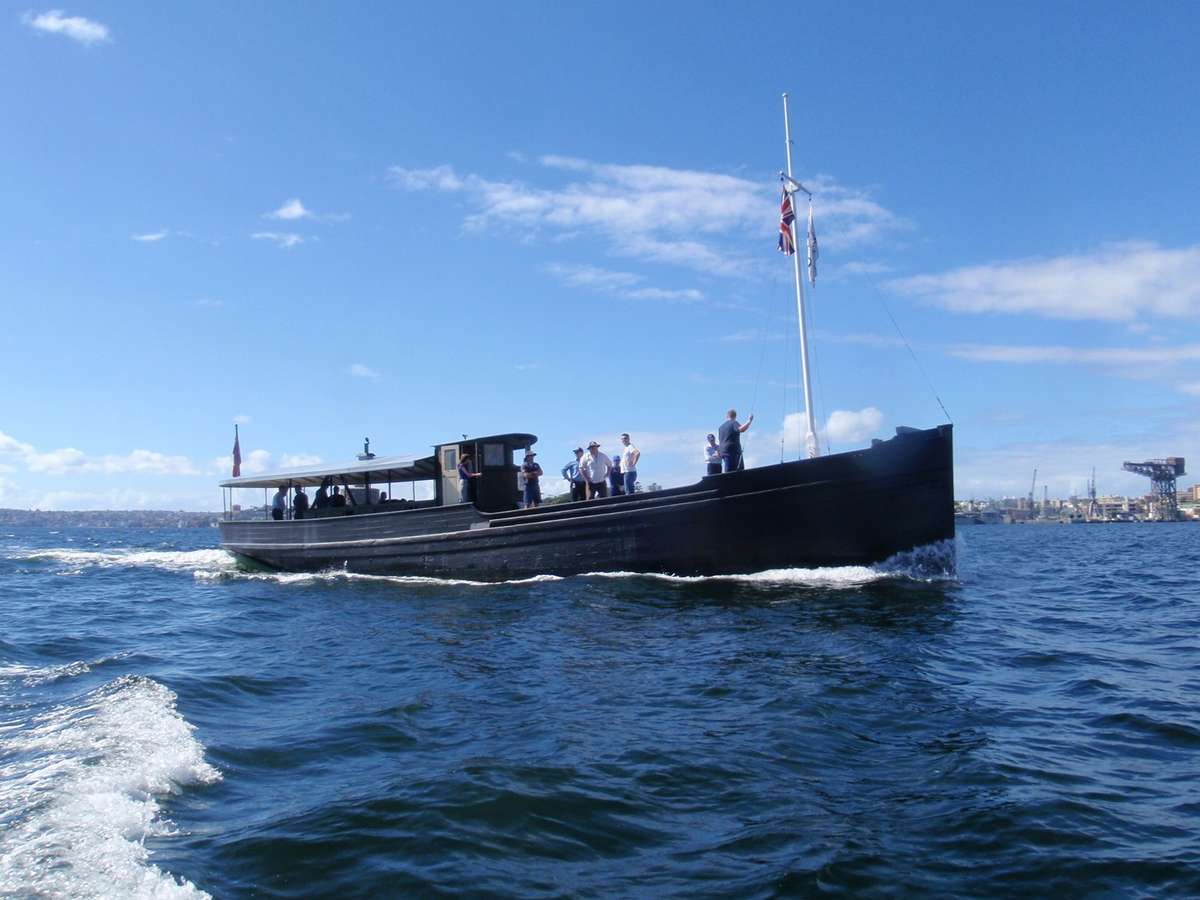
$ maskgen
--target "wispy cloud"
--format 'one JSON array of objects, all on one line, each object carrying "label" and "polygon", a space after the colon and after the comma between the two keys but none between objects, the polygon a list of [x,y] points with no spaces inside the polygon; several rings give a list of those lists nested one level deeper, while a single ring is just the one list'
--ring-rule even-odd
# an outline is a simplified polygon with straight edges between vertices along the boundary
[{"label": "wispy cloud", "polygon": [[340,222],[350,218],[348,213],[329,213],[319,214],[305,207],[300,198],[291,198],[283,203],[277,210],[263,214],[263,218],[292,222],[306,219],[319,222]]},{"label": "wispy cloud", "polygon": [[26,12],[22,17],[22,21],[31,28],[44,33],[62,35],[85,45],[111,41],[109,29],[103,24],[78,16],[67,16],[60,10],[52,10],[41,13]]},{"label": "wispy cloud", "polygon": [[296,468],[320,465],[324,461],[319,455],[300,453],[298,454],[285,454],[280,457],[280,465],[284,468]]},{"label": "wispy cloud", "polygon": [[69,447],[43,452],[39,451],[32,445],[0,432],[0,458],[7,458],[32,473],[63,474],[75,472],[113,474],[132,472],[169,475],[194,475],[199,473],[187,457],[143,449],[137,449],[123,455],[91,456],[78,449]]},{"label": "wispy cloud", "polygon": [[171,233],[165,229],[160,231],[141,234],[131,235],[131,239],[141,242],[150,243],[161,241]]},{"label": "wispy cloud", "polygon": [[251,423],[252,419],[250,415],[243,413],[233,416],[233,423],[240,425],[246,425]]},{"label": "wispy cloud", "polygon": [[348,367],[347,374],[356,377],[375,379],[381,377],[379,372],[361,363],[354,363]]},{"label": "wispy cloud", "polygon": [[904,294],[920,298],[954,312],[977,313],[1026,313],[1049,318],[1084,320],[1131,321],[1147,315],[1168,318],[1190,318],[1200,313],[1200,245],[1176,249],[1163,248],[1154,243],[1129,242],[1105,245],[1089,254],[1000,262],[895,280],[890,286]]},{"label": "wispy cloud", "polygon": [[195,299],[192,305],[199,308],[214,309],[223,308],[225,304],[223,300],[217,298],[205,297]]},{"label": "wispy cloud", "polygon": [[704,292],[694,288],[672,289],[647,286],[645,277],[636,273],[609,270],[590,265],[576,265],[556,263],[545,265],[544,270],[570,287],[623,296],[631,299],[670,302],[694,302],[705,300]]},{"label": "wispy cloud", "polygon": [[884,274],[892,271],[892,267],[881,262],[859,261],[849,261],[837,267],[833,273],[837,275],[862,276]]},{"label": "wispy cloud", "polygon": [[282,249],[290,249],[304,242],[306,240],[302,235],[294,233],[285,233],[264,231],[251,234],[252,239],[270,241],[274,243]]},{"label": "wispy cloud", "polygon": [[1200,360],[1200,344],[1171,346],[1086,348],[1057,345],[996,345],[964,344],[947,349],[948,355],[975,361],[1017,364],[1082,364],[1106,366],[1160,366]]},{"label": "wispy cloud", "polygon": [[[660,166],[602,164],[579,158],[548,155],[538,159],[546,182],[563,182],[553,174],[566,173],[566,182],[533,186],[517,181],[497,181],[473,174],[460,175],[448,164],[425,169],[392,166],[388,173],[393,186],[406,191],[462,192],[473,208],[463,222],[467,230],[504,225],[522,229],[525,234],[547,233],[558,239],[576,235],[600,238],[608,251],[624,256],[685,267],[708,274],[731,276],[752,274],[762,267],[746,244],[757,239],[768,243],[778,220],[776,191],[770,178],[751,180],[723,173],[669,168]],[[806,180],[817,192],[824,244],[830,246],[864,243],[907,223],[861,191],[842,186],[832,178],[818,175]]]}]

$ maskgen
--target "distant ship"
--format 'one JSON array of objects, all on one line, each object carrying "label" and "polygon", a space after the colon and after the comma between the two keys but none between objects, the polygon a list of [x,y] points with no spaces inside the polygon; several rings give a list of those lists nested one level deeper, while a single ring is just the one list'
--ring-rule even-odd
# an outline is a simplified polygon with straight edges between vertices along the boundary
[{"label": "distant ship", "polygon": [[[538,439],[530,433],[511,433],[436,443],[432,455],[416,458],[375,458],[366,450],[354,464],[234,478],[224,481],[226,516],[220,524],[222,546],[241,557],[285,571],[311,571],[336,568],[353,572],[491,581],[598,572],[663,573],[690,576],[750,573],[773,568],[875,564],[899,553],[950,540],[954,537],[952,425],[928,429],[898,428],[895,437],[858,450],[819,457],[810,384],[804,301],[793,200],[798,193],[811,194],[792,177],[790,127],[784,94],[787,170],[784,174],[779,248],[793,256],[806,420],[807,459],[706,476],[692,485],[665,490],[519,509],[517,452],[531,449]],[[251,488],[273,489],[331,485],[345,489],[345,505],[311,510],[303,517],[252,521],[237,517],[233,490]],[[479,465],[475,499],[467,502],[459,495],[457,466],[468,450]],[[395,500],[394,487],[432,483],[432,499]],[[808,245],[809,279],[815,279],[816,243],[810,206]]]}]

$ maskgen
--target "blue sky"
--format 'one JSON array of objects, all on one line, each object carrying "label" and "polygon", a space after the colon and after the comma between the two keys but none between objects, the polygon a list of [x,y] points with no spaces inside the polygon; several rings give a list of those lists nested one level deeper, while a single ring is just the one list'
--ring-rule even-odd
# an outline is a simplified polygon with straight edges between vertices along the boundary
[{"label": "blue sky", "polygon": [[775,251],[784,89],[792,92],[796,174],[813,187],[822,261],[813,300],[816,412],[831,448],[845,451],[902,426],[944,422],[935,391],[956,423],[958,496],[1026,494],[1034,466],[1053,496],[1082,490],[1094,465],[1101,492],[1143,492],[1145,481],[1119,472],[1121,460],[1197,453],[1200,157],[1200,97],[1193,47],[1200,11],[1188,4],[1057,3],[811,5],[784,19],[779,4],[611,3],[418,5],[110,4],[7,8],[0,21],[0,299],[9,336],[0,363],[0,506],[214,508],[238,419],[248,469],[351,459],[367,434],[380,454],[412,454],[462,432],[534,431],[548,471],[593,436],[611,449],[624,429],[643,447],[642,481],[682,484],[702,472],[702,441],[731,405],[756,416],[747,451],[760,464],[795,454],[799,399],[790,262]]}]

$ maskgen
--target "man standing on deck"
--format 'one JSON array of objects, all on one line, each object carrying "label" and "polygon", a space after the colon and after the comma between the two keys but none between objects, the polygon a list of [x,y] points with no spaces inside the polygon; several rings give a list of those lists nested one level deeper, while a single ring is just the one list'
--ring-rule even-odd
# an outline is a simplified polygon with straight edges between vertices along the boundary
[{"label": "man standing on deck", "polygon": [[749,429],[754,419],[753,412],[744,425],[737,422],[737,410],[731,408],[727,413],[727,419],[719,428],[719,439],[720,453],[726,473],[744,469],[742,450],[740,440],[740,435]]},{"label": "man standing on deck", "polygon": [[640,459],[640,450],[632,444],[629,433],[622,433],[620,437],[623,448],[621,452],[621,465],[624,483],[624,493],[631,496],[634,492],[637,478],[637,466]]},{"label": "man standing on deck", "polygon": [[578,466],[587,484],[589,500],[607,496],[607,478],[612,462],[606,454],[599,452],[600,444],[594,440],[588,444],[588,453],[583,456]]},{"label": "man standing on deck", "polygon": [[285,514],[287,502],[287,489],[285,485],[280,485],[272,500],[272,516],[273,520],[280,521],[285,518]]},{"label": "man standing on deck", "polygon": [[572,502],[586,499],[586,482],[580,468],[580,464],[584,453],[583,447],[574,448],[575,459],[562,468],[562,477],[569,482]]},{"label": "man standing on deck", "polygon": [[524,480],[523,497],[525,508],[536,508],[541,502],[540,478],[544,473],[541,466],[535,461],[536,453],[530,450],[526,452],[521,469]]}]

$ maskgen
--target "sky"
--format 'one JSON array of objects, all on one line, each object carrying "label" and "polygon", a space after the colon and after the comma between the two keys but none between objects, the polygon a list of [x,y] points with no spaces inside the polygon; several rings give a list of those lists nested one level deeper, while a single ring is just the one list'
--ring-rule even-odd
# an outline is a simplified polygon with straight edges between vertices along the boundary
[{"label": "sky", "polygon": [[823,453],[850,450],[908,427],[955,423],[957,497],[1025,496],[1037,467],[1039,496],[1082,493],[1094,466],[1100,493],[1144,494],[1149,482],[1120,470],[1124,460],[1200,455],[1200,380],[1200,87],[1194,52],[1200,6],[1087,2],[774,4],[672,3],[248,4],[0,5],[0,302],[7,340],[0,356],[0,507],[219,509],[237,421],[247,473],[353,459],[366,435],[380,455],[418,455],[461,434],[531,431],[548,474],[591,438],[613,451],[626,430],[641,449],[640,480],[675,486],[702,475],[704,437],[732,406],[755,422],[743,439],[751,465],[798,457],[802,409],[791,261],[776,250],[784,147],[781,92],[791,93],[795,175],[811,189],[820,256],[810,299],[814,404]]}]

